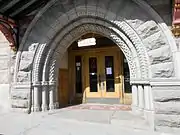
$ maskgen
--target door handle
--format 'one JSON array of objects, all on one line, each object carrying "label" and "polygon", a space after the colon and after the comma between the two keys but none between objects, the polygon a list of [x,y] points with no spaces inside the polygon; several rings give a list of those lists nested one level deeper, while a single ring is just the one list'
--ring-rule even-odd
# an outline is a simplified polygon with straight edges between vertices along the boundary
[{"label": "door handle", "polygon": [[98,77],[99,81],[100,83],[101,81],[101,77],[100,73]]},{"label": "door handle", "polygon": [[121,83],[121,79],[120,75],[118,75],[118,79],[119,83]]},{"label": "door handle", "polygon": [[99,84],[99,88],[101,85],[101,77],[99,73],[98,78],[99,83],[98,81]]}]

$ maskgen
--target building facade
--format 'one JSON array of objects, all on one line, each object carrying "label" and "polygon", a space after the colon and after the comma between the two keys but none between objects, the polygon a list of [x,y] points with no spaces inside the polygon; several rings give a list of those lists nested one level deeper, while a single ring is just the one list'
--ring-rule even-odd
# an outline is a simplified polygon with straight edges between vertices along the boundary
[{"label": "building facade", "polygon": [[[33,1],[19,4],[21,7],[13,0],[12,3],[2,3],[5,5],[0,8],[4,14],[1,18],[0,53],[0,64],[1,62],[0,72],[2,76],[0,80],[0,105],[27,112],[46,111],[59,108],[70,104],[85,103],[120,104],[126,104],[131,105],[132,111],[136,114],[144,115],[146,119],[154,130],[172,132],[180,132],[180,126],[179,122],[180,114],[180,61],[179,38],[179,5],[180,1],[162,0],[55,0],[33,3]],[[39,7],[31,8],[39,3]]]}]

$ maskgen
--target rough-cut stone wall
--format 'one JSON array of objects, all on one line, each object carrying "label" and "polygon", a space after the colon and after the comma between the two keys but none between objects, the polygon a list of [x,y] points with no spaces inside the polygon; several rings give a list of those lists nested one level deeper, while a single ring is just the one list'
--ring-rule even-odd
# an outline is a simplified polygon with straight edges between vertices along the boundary
[{"label": "rough-cut stone wall", "polygon": [[[36,87],[36,92],[41,90],[40,87],[46,88],[47,84],[53,82],[55,85],[57,75],[55,71],[57,67],[57,59],[63,55],[67,48],[73,40],[78,38],[81,35],[89,31],[98,32],[110,38],[119,45],[127,58],[131,69],[131,72],[135,74],[133,79],[138,79],[134,81],[145,80],[150,86],[152,79],[159,79],[156,84],[152,84],[153,95],[155,108],[155,112],[154,116],[156,129],[161,129],[159,127],[164,119],[164,115],[168,117],[169,116],[159,109],[158,105],[162,104],[162,110],[166,108],[166,104],[173,107],[174,111],[178,108],[173,103],[168,100],[164,100],[162,103],[157,100],[158,96],[155,92],[159,90],[159,87],[163,87],[160,83],[165,83],[169,81],[171,86],[168,90],[173,93],[178,92],[174,89],[179,87],[179,84],[174,84],[172,78],[177,78],[176,73],[173,53],[176,49],[174,40],[169,30],[157,14],[153,14],[152,8],[150,8],[140,0],[118,0],[114,1],[108,0],[99,1],[95,0],[80,0],[76,1],[71,0],[67,3],[62,3],[58,1],[47,6],[35,20],[30,30],[28,29],[26,40],[22,44],[17,56],[17,61],[14,89],[12,90],[13,104],[12,102],[13,107],[23,108],[27,108],[29,104],[28,100],[30,93],[32,87]],[[178,123],[178,119],[173,116],[175,123]],[[144,81],[139,83],[143,85]],[[33,75],[33,79],[32,81],[31,75]],[[70,25],[66,25],[68,22]],[[163,92],[166,91],[164,88]],[[166,81],[162,79],[167,79]],[[161,112],[159,117],[159,112]],[[39,105],[38,100],[37,104]]]},{"label": "rough-cut stone wall", "polygon": [[164,82],[162,83],[152,83],[152,87],[154,99],[155,114],[154,116],[156,128],[156,130],[159,130],[165,132],[178,133],[179,135],[180,131],[180,122],[179,124],[180,118],[180,89],[179,80],[172,79],[171,81],[169,80],[164,80]]},{"label": "rough-cut stone wall", "polygon": [[10,58],[11,52],[10,50],[9,43],[1,31],[0,32],[0,108],[3,107],[3,109],[6,109],[10,107],[10,94],[9,96],[10,90],[9,91],[10,85],[11,74],[10,76],[9,72],[10,74],[10,64],[11,66],[10,61],[11,63]]},{"label": "rough-cut stone wall", "polygon": [[[21,68],[18,75],[15,74],[14,78],[14,82],[15,84],[11,90],[11,104],[13,108],[26,108],[27,110],[29,103],[29,99],[31,87],[30,82],[31,78],[32,62],[34,57],[35,51],[38,45],[38,43],[34,43],[28,47],[28,50],[23,52],[24,55],[19,59],[21,59],[24,61],[19,64],[21,65],[18,65],[16,62],[16,66],[22,66],[21,67]],[[16,91],[13,90],[15,89]]]}]

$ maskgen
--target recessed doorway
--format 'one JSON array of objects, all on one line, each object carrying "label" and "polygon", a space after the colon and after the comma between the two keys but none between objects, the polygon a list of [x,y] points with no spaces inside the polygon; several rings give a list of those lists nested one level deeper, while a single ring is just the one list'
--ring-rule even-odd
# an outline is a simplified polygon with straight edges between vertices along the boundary
[{"label": "recessed doorway", "polygon": [[[96,35],[96,45],[91,46],[79,47],[78,46],[77,42],[75,42],[69,47],[68,52],[68,70],[60,69],[59,82],[62,85],[67,85],[59,87],[59,94],[60,104],[69,104],[73,105],[74,104],[89,103],[112,104],[131,104],[131,89],[129,81],[130,80],[128,63],[127,63],[125,58],[122,52],[117,45],[115,45],[112,41],[107,38],[103,37],[99,35]],[[86,34],[83,38],[88,37]]]}]

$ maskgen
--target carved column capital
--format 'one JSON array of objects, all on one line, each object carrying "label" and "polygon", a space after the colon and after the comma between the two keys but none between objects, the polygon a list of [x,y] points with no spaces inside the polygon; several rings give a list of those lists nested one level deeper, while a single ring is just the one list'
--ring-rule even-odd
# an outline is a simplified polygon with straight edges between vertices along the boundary
[{"label": "carved column capital", "polygon": [[42,83],[38,81],[39,82],[33,82],[33,86],[35,87],[39,87],[43,84]]}]

